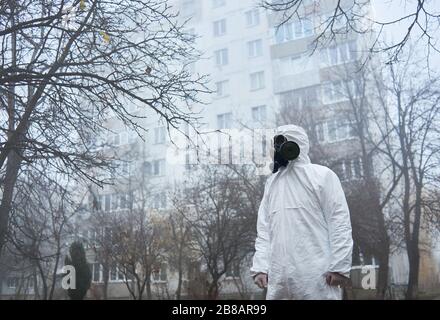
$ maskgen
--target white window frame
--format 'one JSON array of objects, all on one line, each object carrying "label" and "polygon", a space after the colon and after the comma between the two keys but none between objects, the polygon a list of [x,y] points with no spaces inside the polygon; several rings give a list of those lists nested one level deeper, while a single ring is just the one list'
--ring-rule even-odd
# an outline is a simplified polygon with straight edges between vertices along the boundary
[{"label": "white window frame", "polygon": [[196,10],[195,1],[196,0],[184,0],[181,7],[180,14],[183,16],[190,16],[194,14]]},{"label": "white window frame", "polygon": [[217,117],[217,125],[219,130],[232,128],[232,112],[228,112],[226,113],[218,114]]},{"label": "white window frame", "polygon": [[[351,98],[358,98],[360,95],[358,85],[354,79],[350,79],[345,81],[341,80],[334,81],[330,82],[326,82],[322,84],[322,95],[324,104],[331,104],[343,102],[348,101],[350,97],[347,91],[347,85],[350,92]],[[330,95],[328,94],[330,91]]]},{"label": "white window frame", "polygon": [[224,48],[222,49],[217,50],[214,52],[215,58],[215,64],[218,68],[219,67],[225,66],[229,64],[229,52],[228,48]]},{"label": "white window frame", "polygon": [[[166,174],[165,171],[166,162],[165,159],[156,159],[151,162],[152,168],[152,176],[158,177],[159,176],[163,176]],[[159,170],[156,170],[157,169]]]},{"label": "white window frame", "polygon": [[[316,124],[316,135],[319,143],[333,143],[352,139],[357,137],[354,133],[352,128],[352,124],[348,121],[339,122],[338,120],[334,119],[330,119]],[[330,131],[332,127],[336,128],[334,133],[335,137],[333,138],[330,137]]]},{"label": "white window frame", "polygon": [[246,26],[247,27],[254,27],[260,24],[260,12],[257,7],[256,9],[249,10],[245,12]]},{"label": "white window frame", "polygon": [[[156,272],[152,272],[151,277],[151,281],[154,283],[167,283],[168,281],[168,269],[166,264],[162,264],[157,273]],[[166,279],[164,280],[161,279],[163,275],[164,269],[165,271],[165,273]],[[158,279],[154,278],[156,277],[157,274]]]},{"label": "white window frame", "polygon": [[218,37],[226,35],[227,29],[226,19],[224,17],[223,19],[217,20],[213,22],[213,33],[215,37]]},{"label": "white window frame", "polygon": [[111,145],[116,147],[128,144],[128,133],[125,131],[121,131],[123,132],[115,133],[117,134],[110,135],[110,140],[109,142]]},{"label": "white window frame", "polygon": [[[363,166],[362,158],[360,157],[355,157],[357,158],[344,159],[339,162],[339,165],[341,165],[341,171],[342,176],[340,177],[341,181],[356,181],[362,179],[364,167]],[[360,169],[359,175],[356,174],[355,165],[358,160],[359,164],[359,171]],[[350,177],[348,177],[348,170],[350,170]]]},{"label": "white window frame", "polygon": [[263,56],[263,40],[261,39],[257,39],[247,42],[248,59],[249,58],[255,58]]},{"label": "white window frame", "polygon": [[158,145],[159,144],[165,144],[166,142],[166,128],[165,126],[161,126],[159,127],[155,127],[154,130],[154,144]]},{"label": "white window frame", "polygon": [[[92,264],[92,282],[95,283],[102,283],[103,281],[103,267],[101,263],[95,262],[93,263]],[[94,279],[95,273],[95,268],[97,264],[99,267],[98,276],[98,280],[96,280]]]},{"label": "white window frame", "polygon": [[152,207],[157,210],[166,209],[167,205],[167,197],[165,193],[163,192],[157,194],[156,195],[153,199],[153,202]]},{"label": "white window frame", "polygon": [[[111,265],[109,268],[109,275],[108,280],[109,278],[109,283],[118,283],[123,282],[126,280],[125,277],[124,272],[123,274],[120,270],[120,267],[117,265]],[[112,272],[115,271],[116,276],[113,280],[112,277]]]},{"label": "white window frame", "polygon": [[[267,109],[266,105],[260,105],[251,108],[252,120],[255,122],[265,122],[267,119]],[[255,115],[258,115],[256,118]]]},{"label": "white window frame", "polygon": [[229,96],[229,80],[222,80],[224,81],[219,81],[215,83],[216,87],[216,97],[218,98],[222,98],[228,96]]},{"label": "white window frame", "polygon": [[260,90],[265,88],[265,72],[263,71],[257,71],[259,72],[254,72],[250,74],[250,89],[251,91],[255,91]]},{"label": "white window frame", "polygon": [[357,52],[357,42],[355,40],[342,43],[322,49],[321,54],[321,65],[326,66],[335,66],[354,61],[356,61],[358,57]]},{"label": "white window frame", "polygon": [[275,35],[275,43],[279,44],[291,41],[305,38],[314,35],[314,29],[313,20],[308,17],[304,18],[290,22],[285,23],[280,26],[275,27],[274,31]]},{"label": "white window frame", "polygon": [[9,276],[7,279],[7,287],[10,289],[16,289],[18,287],[19,283],[19,277],[15,276]]}]

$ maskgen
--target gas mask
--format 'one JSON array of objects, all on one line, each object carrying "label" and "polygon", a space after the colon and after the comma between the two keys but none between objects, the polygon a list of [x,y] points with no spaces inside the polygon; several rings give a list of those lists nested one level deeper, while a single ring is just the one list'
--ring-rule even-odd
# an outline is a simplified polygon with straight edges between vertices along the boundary
[{"label": "gas mask", "polygon": [[274,160],[273,173],[276,173],[280,167],[286,167],[289,162],[294,160],[298,158],[300,154],[300,148],[298,144],[292,141],[288,141],[286,137],[282,135],[278,135],[274,137],[274,147],[275,151],[274,156]]}]

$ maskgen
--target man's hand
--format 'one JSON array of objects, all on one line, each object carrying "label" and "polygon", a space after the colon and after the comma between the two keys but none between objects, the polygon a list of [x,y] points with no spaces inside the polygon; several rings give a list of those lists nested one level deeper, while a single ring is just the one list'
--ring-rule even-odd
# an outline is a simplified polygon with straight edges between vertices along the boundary
[{"label": "man's hand", "polygon": [[334,272],[328,272],[325,274],[327,286],[328,285],[331,286],[345,286],[349,284],[350,280],[350,279],[338,273]]},{"label": "man's hand", "polygon": [[254,282],[256,283],[259,288],[263,289],[267,287],[268,279],[268,278],[267,274],[263,273],[258,273],[254,278]]}]

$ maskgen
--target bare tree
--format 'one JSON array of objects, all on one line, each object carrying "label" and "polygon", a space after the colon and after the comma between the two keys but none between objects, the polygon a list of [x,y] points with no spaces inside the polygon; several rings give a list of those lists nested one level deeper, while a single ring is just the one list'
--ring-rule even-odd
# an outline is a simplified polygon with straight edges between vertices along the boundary
[{"label": "bare tree", "polygon": [[380,149],[386,158],[394,177],[394,172],[398,172],[397,178],[399,186],[394,194],[395,205],[398,210],[394,210],[392,220],[395,225],[400,226],[401,235],[408,255],[409,267],[408,289],[406,295],[407,300],[417,297],[420,257],[420,235],[425,212],[429,213],[429,207],[425,206],[433,190],[438,189],[436,168],[439,162],[439,133],[438,128],[440,112],[440,90],[438,77],[431,78],[425,76],[419,72],[416,56],[411,49],[406,52],[407,58],[405,63],[388,65],[386,76],[381,92],[380,107],[383,115],[379,120],[378,130],[384,142]]},{"label": "bare tree", "polygon": [[10,255],[14,255],[16,259],[27,263],[36,271],[24,271],[23,276],[33,275],[35,283],[35,296],[45,300],[54,298],[57,280],[57,273],[60,266],[60,259],[66,250],[67,240],[71,231],[72,219],[80,209],[75,203],[67,180],[63,177],[53,176],[50,181],[43,169],[42,171],[29,171],[24,175],[25,179],[19,180],[19,188],[14,198],[13,210],[11,215],[7,249]]},{"label": "bare tree", "polygon": [[[436,2],[424,0],[389,1],[399,7],[403,6],[408,10],[402,16],[398,16],[388,21],[377,20],[372,13],[370,0],[343,0],[321,1],[291,0],[261,0],[261,6],[275,13],[279,18],[279,26],[295,19],[304,19],[310,12],[321,18],[316,26],[315,49],[320,44],[330,43],[341,35],[352,33],[371,35],[371,45],[368,52],[374,53],[387,52],[389,56],[389,61],[397,61],[403,53],[403,49],[413,40],[417,38],[423,41],[429,57],[431,52],[439,53],[436,35],[440,26],[440,16],[436,7]],[[384,43],[382,37],[386,31],[397,26],[406,31],[398,38],[389,43]]]},{"label": "bare tree", "polygon": [[[162,217],[155,204],[159,194],[163,192],[162,188],[151,183],[151,173],[145,143],[135,143],[125,150],[115,155],[117,163],[113,165],[112,176],[109,183],[113,184],[102,191],[93,186],[88,189],[91,196],[91,215],[89,221],[97,233],[92,242],[96,244],[93,248],[96,261],[103,266],[104,298],[107,298],[107,292],[110,268],[117,267],[124,277],[123,278],[130,295],[133,299],[143,299],[146,294],[147,299],[153,299],[152,285],[152,278],[155,272],[159,271],[166,258],[166,251],[170,246],[171,240],[166,217]],[[112,200],[104,200],[111,191]],[[125,168],[125,172],[120,170],[121,166]],[[155,289],[160,289],[158,284]]]},{"label": "bare tree", "polygon": [[201,260],[202,264],[209,276],[206,295],[208,299],[217,299],[221,289],[221,279],[235,264],[239,263],[252,252],[252,245],[255,238],[254,224],[248,219],[252,216],[255,221],[255,212],[248,212],[246,193],[242,193],[241,180],[233,171],[224,166],[219,165],[215,166],[201,165],[197,180],[191,182],[185,192],[186,204],[191,207],[190,213],[185,213],[185,219],[189,222],[193,237],[192,249]]},{"label": "bare tree", "polygon": [[79,176],[99,183],[89,171],[90,166],[105,166],[108,161],[93,148],[93,141],[99,131],[104,129],[101,124],[104,118],[109,116],[109,112],[136,130],[142,130],[136,120],[142,116],[131,111],[130,106],[159,115],[171,127],[178,127],[181,122],[192,123],[196,118],[188,106],[198,100],[197,94],[205,90],[203,78],[193,76],[187,72],[186,65],[198,58],[198,53],[193,48],[193,36],[184,32],[185,25],[177,22],[177,14],[172,11],[165,0],[124,1],[88,0],[74,0],[70,5],[64,0],[56,2],[23,0],[19,1],[3,1],[0,10],[1,63],[0,68],[0,168],[3,172],[2,197],[0,208],[0,250],[3,245],[15,186],[20,168],[29,162],[45,159],[45,165],[73,176]]},{"label": "bare tree", "polygon": [[175,294],[176,300],[180,300],[182,296],[184,275],[187,268],[194,258],[192,255],[190,243],[192,234],[190,225],[185,218],[188,214],[188,206],[184,203],[182,203],[183,198],[181,198],[177,190],[172,197],[172,208],[169,213],[167,220],[168,228],[169,246],[167,249],[167,260],[172,268],[173,267],[177,272],[177,286]]},{"label": "bare tree", "polygon": [[158,216],[150,215],[146,211],[137,210],[127,211],[125,215],[119,215],[113,229],[113,236],[116,243],[114,259],[124,275],[126,286],[133,299],[142,300],[145,292],[148,299],[152,299],[151,280],[154,269],[162,263],[164,257],[165,243],[163,236],[165,224]]}]

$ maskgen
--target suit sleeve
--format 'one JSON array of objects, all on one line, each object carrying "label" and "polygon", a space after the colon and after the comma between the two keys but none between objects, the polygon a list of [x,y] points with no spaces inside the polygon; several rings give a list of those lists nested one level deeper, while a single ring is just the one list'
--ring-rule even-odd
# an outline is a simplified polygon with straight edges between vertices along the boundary
[{"label": "suit sleeve", "polygon": [[259,273],[268,273],[269,265],[269,258],[270,246],[269,233],[268,210],[268,184],[266,184],[264,194],[258,211],[257,228],[257,237],[255,243],[255,253],[253,259],[253,264],[250,271],[252,276],[253,276]]},{"label": "suit sleeve", "polygon": [[339,179],[335,173],[329,170],[323,186],[323,192],[322,196],[323,208],[328,227],[329,240],[331,251],[330,263],[327,271],[332,272],[336,272],[349,277],[352,264],[352,252],[353,248],[352,231],[349,211],[344,192]]}]

